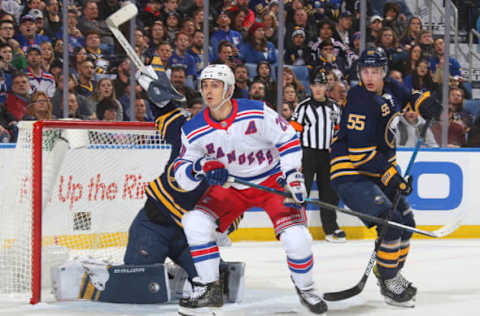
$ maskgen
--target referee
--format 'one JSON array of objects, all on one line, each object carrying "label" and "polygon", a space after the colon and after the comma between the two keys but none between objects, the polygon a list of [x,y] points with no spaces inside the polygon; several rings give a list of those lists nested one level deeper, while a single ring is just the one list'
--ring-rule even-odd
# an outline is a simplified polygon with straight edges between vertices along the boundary
[{"label": "referee", "polygon": [[[299,134],[303,152],[302,165],[302,171],[304,175],[307,192],[310,193],[314,177],[316,176],[320,200],[334,205],[338,204],[339,200],[337,195],[330,185],[330,157],[329,152],[331,140],[335,129],[340,120],[340,108],[330,99],[326,97],[328,79],[323,69],[319,69],[317,72],[313,73],[310,79],[311,96],[299,103],[292,117],[291,124]],[[323,229],[326,236],[326,240],[330,242],[346,242],[346,237],[344,231],[340,229],[337,223],[337,217],[336,212],[330,210],[320,209],[320,215]]]}]

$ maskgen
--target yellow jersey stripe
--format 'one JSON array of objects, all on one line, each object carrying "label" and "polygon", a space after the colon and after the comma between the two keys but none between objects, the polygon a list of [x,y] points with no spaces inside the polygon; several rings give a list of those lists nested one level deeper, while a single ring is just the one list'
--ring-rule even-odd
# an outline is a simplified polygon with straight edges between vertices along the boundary
[{"label": "yellow jersey stripe", "polygon": [[365,160],[354,163],[352,164],[356,167],[362,165],[366,163],[375,157],[375,156],[377,152],[375,151],[373,151]]},{"label": "yellow jersey stripe", "polygon": [[149,185],[153,190],[156,196],[164,205],[164,206],[168,208],[171,213],[179,217],[182,217],[182,213],[181,215],[178,210],[168,200],[160,191],[155,182],[151,182]]},{"label": "yellow jersey stripe", "polygon": [[365,153],[376,150],[377,146],[371,146],[369,147],[364,147],[352,148],[348,148],[348,151],[352,153]]}]

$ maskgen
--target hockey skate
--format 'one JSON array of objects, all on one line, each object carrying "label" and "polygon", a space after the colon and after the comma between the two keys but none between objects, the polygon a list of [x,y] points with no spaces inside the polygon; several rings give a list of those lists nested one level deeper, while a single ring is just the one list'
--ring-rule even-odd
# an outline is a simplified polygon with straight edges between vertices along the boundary
[{"label": "hockey skate", "polygon": [[374,274],[377,278],[377,284],[379,285],[381,292],[385,299],[385,302],[390,305],[402,307],[415,307],[415,302],[416,288],[399,273],[394,277],[390,279],[383,279],[380,274],[376,265],[375,265],[373,270]]},{"label": "hockey skate", "polygon": [[338,243],[345,243],[346,241],[346,235],[344,231],[340,229],[336,229],[334,233],[330,234],[327,234],[325,239],[327,242]]},{"label": "hockey skate", "polygon": [[223,295],[220,281],[217,281],[205,284],[193,281],[192,283],[193,291],[190,297],[181,299],[179,303],[179,307],[178,311],[179,315],[187,316],[196,315],[216,315],[219,308],[223,306]]},{"label": "hockey skate", "polygon": [[326,315],[328,308],[326,303],[319,294],[317,294],[313,286],[301,290],[296,285],[295,287],[301,303],[303,305],[312,313],[318,315]]}]

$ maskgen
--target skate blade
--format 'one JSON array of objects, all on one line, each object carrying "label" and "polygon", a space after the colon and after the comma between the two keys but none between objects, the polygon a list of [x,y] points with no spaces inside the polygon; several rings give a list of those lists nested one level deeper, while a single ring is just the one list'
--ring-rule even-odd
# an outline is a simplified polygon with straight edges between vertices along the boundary
[{"label": "skate blade", "polygon": [[387,297],[385,297],[385,302],[389,305],[405,308],[414,308],[415,306],[415,298],[405,302],[398,302],[391,299]]},{"label": "skate blade", "polygon": [[194,308],[188,308],[180,306],[179,305],[178,311],[178,315],[185,316],[220,316],[224,315],[221,309],[221,308],[212,307]]}]

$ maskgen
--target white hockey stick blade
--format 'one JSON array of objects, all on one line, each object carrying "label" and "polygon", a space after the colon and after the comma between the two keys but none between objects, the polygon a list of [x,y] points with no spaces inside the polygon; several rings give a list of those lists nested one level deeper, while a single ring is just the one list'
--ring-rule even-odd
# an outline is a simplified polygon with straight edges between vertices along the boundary
[{"label": "white hockey stick blade", "polygon": [[439,238],[444,237],[452,233],[458,228],[465,217],[466,216],[466,212],[462,212],[453,220],[449,223],[436,230],[431,232],[433,234],[435,238]]},{"label": "white hockey stick blade", "polygon": [[115,27],[117,28],[122,24],[128,21],[137,15],[138,11],[136,5],[130,2],[109,16],[106,20],[106,23],[109,28],[111,27]]}]

